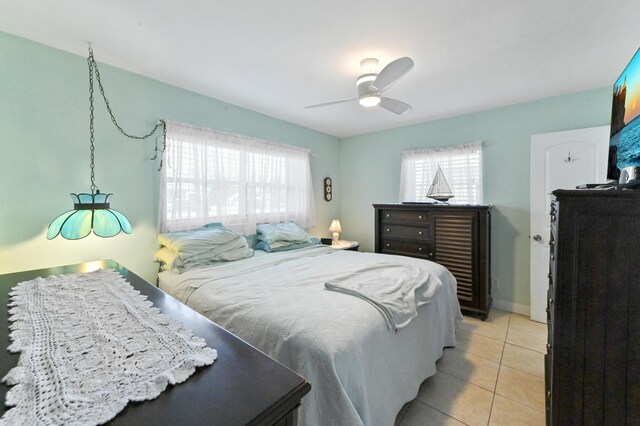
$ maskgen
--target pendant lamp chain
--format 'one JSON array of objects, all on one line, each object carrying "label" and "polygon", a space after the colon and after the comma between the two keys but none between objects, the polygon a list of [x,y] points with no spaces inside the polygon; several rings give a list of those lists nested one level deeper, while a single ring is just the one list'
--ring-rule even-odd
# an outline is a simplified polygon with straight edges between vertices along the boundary
[{"label": "pendant lamp chain", "polygon": [[[94,73],[99,89],[101,95],[103,99],[112,122],[122,135],[131,139],[144,140],[152,136],[158,128],[163,127],[163,144],[160,152],[164,152],[166,145],[166,134],[167,136],[166,123],[163,119],[159,120],[150,132],[142,136],[133,135],[126,132],[118,123],[113,113],[102,84],[97,63],[94,58],[93,50],[89,46],[89,55],[87,60],[89,71],[89,91],[90,113],[90,121],[89,125],[90,131],[90,158],[91,180],[91,188],[92,194],[101,193],[95,183],[94,166],[95,168],[94,153],[95,149],[94,145],[95,141],[94,130]],[[155,160],[158,155],[158,145],[156,140],[155,155],[150,160]],[[159,169],[162,169],[162,159],[161,157]]]},{"label": "pendant lamp chain", "polygon": [[89,56],[87,60],[88,64],[89,72],[89,86],[90,118],[89,122],[90,134],[90,163],[91,193],[94,194],[97,192],[99,193],[99,190],[95,184],[94,163],[94,154],[95,148],[94,144],[95,140],[94,131],[94,122],[93,83],[93,63],[95,63],[93,56],[93,50],[89,46]]},{"label": "pendant lamp chain", "polygon": [[[70,193],[71,197],[74,202],[74,208],[57,216],[49,226],[47,230],[47,239],[51,240],[59,235],[66,239],[75,240],[85,238],[92,232],[99,237],[108,238],[123,232],[128,234],[132,232],[131,224],[125,215],[110,207],[109,198],[114,194],[100,192],[95,182],[95,159],[94,98],[94,75],[98,85],[100,93],[104,101],[112,122],[124,137],[132,139],[143,140],[152,136],[158,128],[163,127],[163,142],[162,147],[158,149],[158,137],[156,139],[154,156],[150,159],[155,161],[160,150],[162,154],[166,147],[167,130],[165,120],[159,120],[151,131],[142,137],[126,133],[117,122],[103,88],[98,67],[91,46],[89,46],[89,55],[87,61],[89,72],[89,97],[90,111],[89,118],[90,140],[90,169],[91,193]],[[161,157],[159,171],[162,167],[162,159]]]}]

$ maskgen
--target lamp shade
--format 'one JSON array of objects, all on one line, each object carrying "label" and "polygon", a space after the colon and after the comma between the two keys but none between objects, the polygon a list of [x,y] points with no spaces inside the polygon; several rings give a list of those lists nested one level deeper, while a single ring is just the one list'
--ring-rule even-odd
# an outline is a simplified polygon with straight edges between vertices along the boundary
[{"label": "lamp shade", "polygon": [[330,230],[328,231],[341,233],[342,232],[341,225],[339,220],[333,220],[329,229]]},{"label": "lamp shade", "polygon": [[376,94],[366,94],[365,96],[361,96],[358,100],[358,101],[362,106],[369,107],[375,106],[379,104],[381,100],[380,96]]},{"label": "lamp shade", "polygon": [[95,194],[83,193],[76,194],[72,193],[70,194],[74,202],[74,209],[66,212],[60,215],[49,225],[47,233],[47,238],[52,239],[59,235],[66,239],[73,240],[82,239],[89,235],[92,231],[99,237],[112,237],[123,231],[128,234],[131,233],[132,229],[130,222],[124,215],[116,210],[111,209],[108,200],[112,194],[104,194],[99,192]]}]

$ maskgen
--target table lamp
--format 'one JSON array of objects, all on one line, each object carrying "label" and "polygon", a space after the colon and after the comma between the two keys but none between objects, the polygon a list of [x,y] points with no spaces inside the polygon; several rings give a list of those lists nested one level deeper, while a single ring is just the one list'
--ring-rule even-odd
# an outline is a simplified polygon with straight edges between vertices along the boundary
[{"label": "table lamp", "polygon": [[338,244],[339,237],[339,233],[342,232],[340,221],[336,219],[334,219],[331,224],[329,230],[334,233],[332,234],[333,244]]}]

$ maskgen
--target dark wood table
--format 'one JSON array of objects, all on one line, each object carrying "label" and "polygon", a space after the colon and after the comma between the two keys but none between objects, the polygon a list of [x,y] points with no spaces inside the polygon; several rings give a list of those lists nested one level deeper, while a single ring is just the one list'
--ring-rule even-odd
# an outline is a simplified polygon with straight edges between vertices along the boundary
[{"label": "dark wood table", "polygon": [[[89,271],[96,267],[116,269],[130,283],[166,315],[181,322],[196,335],[206,340],[208,346],[217,350],[218,357],[212,366],[200,368],[186,381],[177,385],[171,385],[154,400],[138,403],[132,402],[109,423],[115,425],[226,425],[286,425],[295,424],[295,410],[303,396],[309,392],[311,385],[305,379],[193,310],[178,301],[112,260],[101,261],[0,275],[0,347],[0,377],[4,377],[10,369],[17,365],[19,354],[12,354],[6,350],[10,342],[8,334],[8,293],[15,284],[38,277]],[[4,403],[9,386],[0,384],[0,416],[7,410]]]}]

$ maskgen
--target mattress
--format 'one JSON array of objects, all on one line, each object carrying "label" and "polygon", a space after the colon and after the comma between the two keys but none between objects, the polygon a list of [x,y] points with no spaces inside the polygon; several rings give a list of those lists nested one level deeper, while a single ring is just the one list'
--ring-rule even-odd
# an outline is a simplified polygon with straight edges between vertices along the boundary
[{"label": "mattress", "polygon": [[[392,425],[402,405],[416,396],[421,382],[436,372],[435,362],[442,356],[443,347],[455,345],[455,323],[461,318],[454,278],[443,266],[428,261],[406,257],[338,250],[317,246],[288,252],[274,253],[257,252],[254,257],[177,274],[168,270],[159,274],[160,288],[308,379],[313,389],[302,401],[298,419],[300,425]],[[359,298],[327,290],[323,283],[355,265],[377,264],[381,262],[417,266],[425,270],[433,281],[439,283],[439,290],[430,302],[418,308],[417,316],[406,326],[396,331],[389,330],[382,315],[369,303]]]}]

